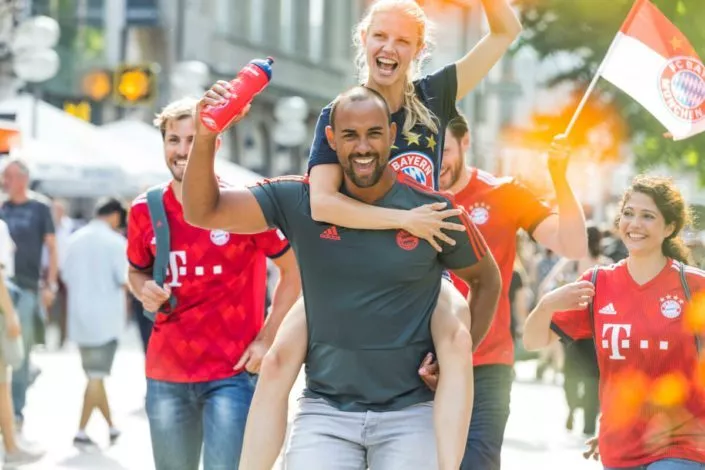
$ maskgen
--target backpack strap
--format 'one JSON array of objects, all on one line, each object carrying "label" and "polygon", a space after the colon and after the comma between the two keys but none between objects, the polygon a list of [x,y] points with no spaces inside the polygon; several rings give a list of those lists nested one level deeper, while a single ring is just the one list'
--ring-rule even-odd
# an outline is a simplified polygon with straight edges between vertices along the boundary
[{"label": "backpack strap", "polygon": [[[692,295],[690,288],[688,284],[687,277],[685,269],[685,264],[681,262],[679,271],[680,275],[680,280],[682,288],[684,292],[687,303],[690,303]],[[702,340],[700,336],[696,333],[695,338],[696,350],[699,356],[702,351]]]},{"label": "backpack strap", "polygon": [[[152,272],[153,279],[160,287],[164,286],[169,263],[170,243],[170,234],[169,227],[163,200],[163,187],[156,187],[149,190],[146,195],[150,218],[155,236],[156,244],[156,254]],[[169,297],[169,303],[170,309],[161,312],[167,314],[176,306],[176,300],[173,294]],[[153,322],[157,313],[144,310],[144,315]]]}]

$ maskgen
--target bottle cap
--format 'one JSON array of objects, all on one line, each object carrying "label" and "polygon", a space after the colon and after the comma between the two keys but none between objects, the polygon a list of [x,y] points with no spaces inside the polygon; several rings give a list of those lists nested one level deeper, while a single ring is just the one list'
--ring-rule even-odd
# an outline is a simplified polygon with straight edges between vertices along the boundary
[{"label": "bottle cap", "polygon": [[250,63],[255,65],[264,71],[270,80],[272,76],[272,69],[271,65],[273,64],[274,60],[272,57],[268,57],[264,60],[260,59],[253,59]]}]

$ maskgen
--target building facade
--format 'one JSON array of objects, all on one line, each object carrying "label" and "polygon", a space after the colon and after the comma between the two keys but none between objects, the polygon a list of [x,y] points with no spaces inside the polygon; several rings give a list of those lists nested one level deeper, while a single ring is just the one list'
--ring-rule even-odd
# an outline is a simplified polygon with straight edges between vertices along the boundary
[{"label": "building facade", "polygon": [[[207,65],[211,81],[232,79],[243,66],[252,59],[272,56],[276,59],[272,83],[254,102],[249,117],[226,135],[221,153],[232,161],[264,175],[270,176],[304,172],[318,112],[340,92],[358,80],[353,65],[352,31],[372,0],[33,0],[30,4],[31,14],[43,14],[57,18],[62,29],[59,51],[63,65],[57,77],[42,85],[44,99],[59,107],[70,101],[88,100],[82,87],[82,74],[91,69],[114,69],[124,63],[159,63],[159,94],[153,102],[123,109],[109,98],[101,102],[91,102],[92,122],[100,124],[131,115],[149,122],[156,110],[173,98],[171,77],[176,64],[183,61],[198,61]],[[493,171],[499,130],[510,120],[518,90],[507,59],[492,71],[488,79],[457,106],[468,116],[473,128],[473,164]],[[432,55],[424,70],[428,72],[454,61],[469,51],[487,29],[479,0],[418,0],[436,25]],[[281,145],[274,111],[281,98],[302,97],[308,108],[306,137],[295,145]]]}]

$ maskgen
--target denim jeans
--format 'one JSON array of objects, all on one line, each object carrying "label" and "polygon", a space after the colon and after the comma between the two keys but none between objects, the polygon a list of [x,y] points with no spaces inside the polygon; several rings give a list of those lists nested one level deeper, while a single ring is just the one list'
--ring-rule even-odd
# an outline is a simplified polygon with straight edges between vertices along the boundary
[{"label": "denim jeans", "polygon": [[465,454],[461,466],[461,470],[499,470],[501,462],[501,451],[506,424],[509,416],[511,387],[513,380],[513,370],[511,366],[503,365],[486,365],[474,367],[474,399],[471,423],[468,436]]},{"label": "denim jeans", "polygon": [[198,470],[202,447],[204,470],[229,470],[238,468],[247,417],[255,386],[256,378],[245,372],[226,379],[194,383],[176,383],[148,379],[146,411],[148,416],[156,470]]},{"label": "denim jeans", "polygon": [[26,402],[26,395],[30,380],[29,366],[30,360],[30,352],[34,344],[36,344],[35,331],[35,326],[37,318],[41,316],[40,305],[40,300],[38,292],[28,289],[20,289],[15,308],[18,315],[21,327],[24,346],[24,358],[20,367],[13,370],[12,385],[12,397],[16,419],[23,420],[23,412]]},{"label": "denim jeans", "polygon": [[688,460],[680,459],[672,459],[670,458],[657,461],[649,464],[636,467],[622,468],[614,468],[604,467],[605,470],[705,470],[705,464]]}]

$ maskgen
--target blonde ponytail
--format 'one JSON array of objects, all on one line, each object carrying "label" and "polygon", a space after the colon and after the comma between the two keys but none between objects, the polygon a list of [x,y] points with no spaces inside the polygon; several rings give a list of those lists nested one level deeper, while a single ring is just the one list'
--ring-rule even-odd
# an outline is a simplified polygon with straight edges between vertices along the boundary
[{"label": "blonde ponytail", "polygon": [[426,127],[437,135],[439,131],[439,123],[438,119],[433,113],[423,102],[416,93],[413,82],[407,81],[405,87],[403,105],[405,112],[405,117],[402,129],[403,134],[410,131],[419,123]]}]

